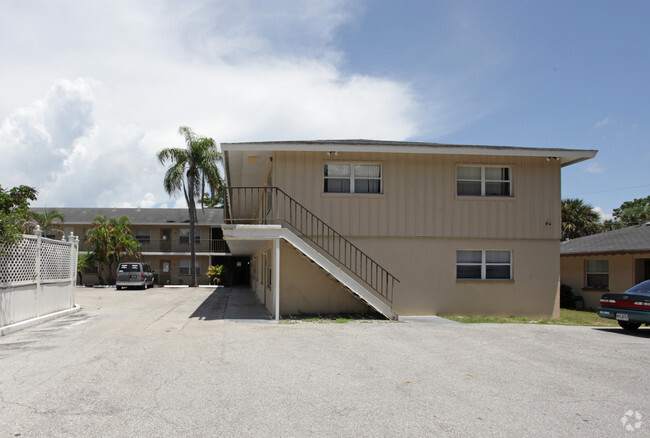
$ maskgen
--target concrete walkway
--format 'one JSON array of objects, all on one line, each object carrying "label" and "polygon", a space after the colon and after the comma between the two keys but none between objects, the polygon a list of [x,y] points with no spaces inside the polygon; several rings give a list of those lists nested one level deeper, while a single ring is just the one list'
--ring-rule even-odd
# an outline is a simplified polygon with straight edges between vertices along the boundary
[{"label": "concrete walkway", "polygon": [[255,294],[249,287],[243,286],[234,286],[232,287],[216,288],[214,292],[202,303],[190,317],[202,320],[231,320],[251,322],[255,320],[260,321],[274,321],[265,306],[260,303]]}]

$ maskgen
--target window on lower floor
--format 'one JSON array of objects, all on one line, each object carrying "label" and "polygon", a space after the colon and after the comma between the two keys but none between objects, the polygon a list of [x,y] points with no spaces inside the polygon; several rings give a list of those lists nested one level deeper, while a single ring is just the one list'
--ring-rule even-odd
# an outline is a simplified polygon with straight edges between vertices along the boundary
[{"label": "window on lower floor", "polygon": [[600,288],[604,289],[609,287],[609,260],[586,260],[586,288]]},{"label": "window on lower floor", "polygon": [[457,171],[457,196],[496,196],[507,197],[511,196],[511,175],[510,168],[506,167],[474,166],[458,166]]},{"label": "window on lower floor", "polygon": [[324,193],[346,193],[369,194],[382,194],[382,168],[381,164],[363,164],[341,163],[326,163],[324,166]]},{"label": "window on lower floor", "polygon": [[458,250],[456,260],[457,279],[474,279],[479,280],[502,279],[508,280],[512,279],[512,261],[511,251],[507,250]]},{"label": "window on lower floor", "polygon": [[[179,263],[179,275],[190,275],[191,271],[191,261],[189,260],[180,260]],[[196,259],[195,266],[196,275],[201,275],[201,268],[200,261]]]}]

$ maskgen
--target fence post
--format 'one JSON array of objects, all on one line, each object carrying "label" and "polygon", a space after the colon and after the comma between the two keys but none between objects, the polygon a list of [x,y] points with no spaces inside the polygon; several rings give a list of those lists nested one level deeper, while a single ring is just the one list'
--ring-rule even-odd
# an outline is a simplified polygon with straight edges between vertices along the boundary
[{"label": "fence post", "polygon": [[37,225],[33,233],[37,236],[36,258],[35,265],[36,277],[35,279],[37,287],[37,292],[40,288],[41,278],[41,263],[42,241],[42,231],[39,225]]},{"label": "fence post", "polygon": [[70,250],[71,281],[73,287],[76,287],[77,271],[78,248],[79,238],[73,235],[75,234],[71,231],[68,237],[67,241],[71,243]]}]

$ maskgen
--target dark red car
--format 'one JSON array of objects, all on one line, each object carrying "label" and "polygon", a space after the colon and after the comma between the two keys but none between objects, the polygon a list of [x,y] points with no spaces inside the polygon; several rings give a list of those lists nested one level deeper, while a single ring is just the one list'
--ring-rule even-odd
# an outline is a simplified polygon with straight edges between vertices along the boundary
[{"label": "dark red car", "polygon": [[600,317],[612,319],[616,319],[621,327],[626,330],[636,330],[643,324],[650,325],[650,279],[640,283],[623,293],[607,293],[602,296],[600,300],[600,306],[597,310]]}]

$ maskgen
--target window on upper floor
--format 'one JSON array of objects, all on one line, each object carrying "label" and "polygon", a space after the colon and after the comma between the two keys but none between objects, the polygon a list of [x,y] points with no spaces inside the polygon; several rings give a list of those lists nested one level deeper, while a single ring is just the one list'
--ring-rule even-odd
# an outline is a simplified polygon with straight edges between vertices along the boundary
[{"label": "window on upper floor", "polygon": [[458,166],[457,171],[457,196],[493,196],[508,197],[512,195],[511,184],[511,169],[507,167],[479,166]]},{"label": "window on upper floor", "polygon": [[324,193],[345,193],[368,194],[382,194],[382,164],[342,163],[326,163],[324,166]]},{"label": "window on upper floor", "polygon": [[460,250],[456,252],[456,261],[457,279],[484,280],[491,280],[495,279],[506,280],[512,279],[512,255],[510,250]]},{"label": "window on upper floor", "polygon": [[135,229],[134,232],[136,241],[137,240],[141,243],[149,243],[150,241],[150,229],[146,228],[143,228],[139,229]]},{"label": "window on upper floor", "polygon": [[[179,239],[181,244],[189,244],[189,234],[190,232],[189,228],[185,229],[185,228],[179,230]],[[195,229],[195,243],[200,243],[201,239],[201,230],[199,229]]]},{"label": "window on upper floor", "polygon": [[586,287],[588,288],[605,289],[609,287],[609,260],[586,260]]}]

